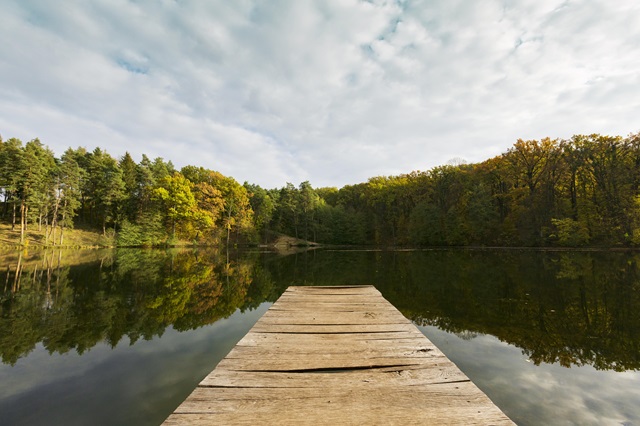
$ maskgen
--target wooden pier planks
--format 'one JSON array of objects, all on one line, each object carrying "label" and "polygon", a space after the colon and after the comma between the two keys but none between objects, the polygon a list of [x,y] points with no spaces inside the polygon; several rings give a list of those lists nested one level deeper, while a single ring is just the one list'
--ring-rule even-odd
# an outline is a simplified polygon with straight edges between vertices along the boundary
[{"label": "wooden pier planks", "polygon": [[458,368],[372,286],[347,287],[289,287],[237,345],[166,420],[164,425],[247,424],[439,424],[514,424]]}]

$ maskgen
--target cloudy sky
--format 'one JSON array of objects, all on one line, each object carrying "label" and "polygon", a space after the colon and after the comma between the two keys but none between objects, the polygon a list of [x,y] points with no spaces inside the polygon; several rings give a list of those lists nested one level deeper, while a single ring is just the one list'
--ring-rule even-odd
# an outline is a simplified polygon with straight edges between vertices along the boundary
[{"label": "cloudy sky", "polygon": [[315,186],[340,186],[366,181],[369,177],[427,170],[457,157],[475,163],[506,151],[517,139],[566,138],[574,134],[595,133],[624,136],[640,131],[640,8],[638,0],[369,0],[217,0],[90,0],[1,0],[0,5],[0,133],[4,139],[17,137],[25,141],[38,137],[59,156],[68,146],[101,147],[118,158],[128,150],[138,162],[143,154],[172,161],[178,167],[190,164],[217,170],[226,175],[270,188],[308,180]]}]

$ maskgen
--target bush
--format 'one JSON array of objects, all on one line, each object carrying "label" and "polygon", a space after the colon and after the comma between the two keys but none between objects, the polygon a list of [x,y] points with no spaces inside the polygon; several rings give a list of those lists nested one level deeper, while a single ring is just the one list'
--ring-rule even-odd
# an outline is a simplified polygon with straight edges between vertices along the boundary
[{"label": "bush", "polygon": [[550,235],[551,239],[556,241],[557,244],[561,246],[571,247],[584,246],[589,242],[589,235],[587,227],[582,223],[567,217],[566,219],[551,219],[552,224],[555,232]]}]

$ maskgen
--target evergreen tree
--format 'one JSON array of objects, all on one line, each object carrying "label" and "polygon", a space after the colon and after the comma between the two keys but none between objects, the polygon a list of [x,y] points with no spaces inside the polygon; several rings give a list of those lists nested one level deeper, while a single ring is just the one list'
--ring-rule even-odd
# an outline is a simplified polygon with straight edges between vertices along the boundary
[{"label": "evergreen tree", "polygon": [[140,192],[138,185],[138,173],[137,166],[130,154],[126,152],[119,162],[119,166],[122,171],[122,178],[125,190],[124,211],[125,217],[130,221],[135,221],[138,208]]},{"label": "evergreen tree", "polygon": [[[19,192],[21,179],[24,172],[24,151],[21,140],[12,138],[0,144],[0,184],[4,197],[5,208],[3,216],[7,217],[10,213],[12,226],[13,231],[16,225],[17,207],[20,203],[20,199]],[[10,212],[8,211],[10,206]]]},{"label": "evergreen tree", "polygon": [[126,198],[125,185],[123,178],[122,171],[119,167],[115,159],[98,147],[89,155],[88,174],[89,187],[93,196],[92,199],[92,205],[96,222],[101,225],[103,235],[106,235],[106,229],[108,224],[112,224],[115,230],[120,220],[123,218],[124,202]]}]

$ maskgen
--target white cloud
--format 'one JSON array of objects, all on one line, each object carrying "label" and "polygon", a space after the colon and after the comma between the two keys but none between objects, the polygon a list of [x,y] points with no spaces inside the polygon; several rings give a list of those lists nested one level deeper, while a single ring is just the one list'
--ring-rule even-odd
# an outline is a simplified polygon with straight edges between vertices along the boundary
[{"label": "white cloud", "polygon": [[[127,150],[172,160],[177,165],[198,164],[269,187],[309,180],[316,186],[353,184],[371,177],[431,168],[455,156],[477,162],[506,150],[517,138],[568,137],[576,133],[626,134],[637,131],[640,66],[640,7],[634,2],[526,0],[476,2],[456,1],[419,1],[413,2],[338,0],[323,2],[282,0],[274,2],[239,1],[142,3],[126,1],[67,2],[64,8],[45,2],[12,0],[0,5],[0,39],[11,41],[0,45],[0,131],[4,137],[40,138],[59,154],[68,146],[101,146],[117,157]],[[28,111],[47,112],[38,117]]]}]

